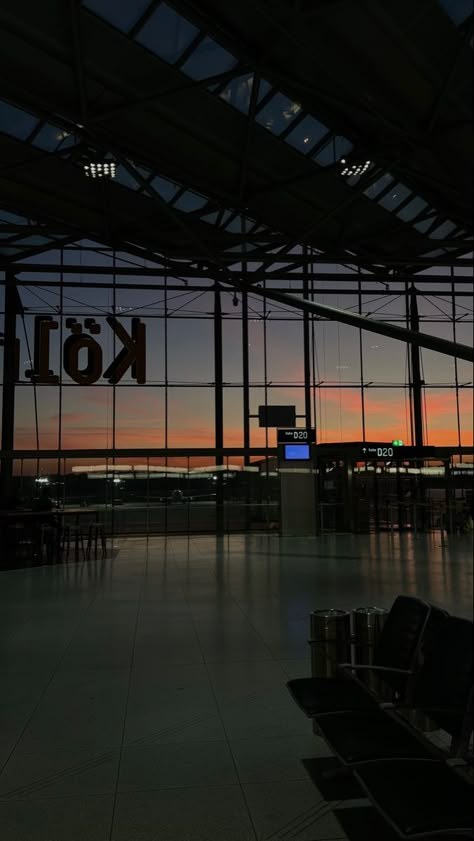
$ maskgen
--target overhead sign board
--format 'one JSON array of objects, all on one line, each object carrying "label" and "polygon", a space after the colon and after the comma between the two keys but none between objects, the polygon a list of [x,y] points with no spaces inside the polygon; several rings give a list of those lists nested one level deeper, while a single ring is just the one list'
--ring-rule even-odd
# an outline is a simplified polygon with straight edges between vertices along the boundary
[{"label": "overhead sign board", "polygon": [[296,410],[295,406],[287,405],[264,405],[258,407],[259,419],[259,427],[289,427],[294,426],[296,419]]},{"label": "overhead sign board", "polygon": [[361,460],[374,461],[372,460],[389,461],[394,460],[401,461],[421,457],[427,458],[435,455],[435,447],[425,447],[405,446],[383,443],[377,444],[367,443],[361,445],[360,450]]}]

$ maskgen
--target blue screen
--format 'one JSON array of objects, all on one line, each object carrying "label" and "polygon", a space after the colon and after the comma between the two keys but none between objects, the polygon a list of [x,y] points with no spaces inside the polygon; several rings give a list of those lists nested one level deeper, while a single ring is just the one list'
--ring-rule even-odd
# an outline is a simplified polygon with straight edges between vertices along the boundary
[{"label": "blue screen", "polygon": [[285,460],[310,460],[310,449],[309,444],[286,444],[285,447]]}]

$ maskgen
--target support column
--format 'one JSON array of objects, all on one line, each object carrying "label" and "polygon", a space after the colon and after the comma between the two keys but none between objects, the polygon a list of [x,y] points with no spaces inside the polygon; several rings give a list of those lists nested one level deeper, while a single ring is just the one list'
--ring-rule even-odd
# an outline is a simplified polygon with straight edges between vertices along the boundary
[{"label": "support column", "polygon": [[[247,451],[250,447],[250,407],[249,384],[249,342],[248,319],[248,296],[247,292],[241,292],[242,306],[242,365],[243,387],[243,446]],[[244,465],[250,465],[250,458],[248,452],[244,457]]]},{"label": "support column", "polygon": [[[303,349],[304,371],[304,391],[305,413],[305,426],[311,429],[311,378],[310,355],[310,332],[309,311],[303,310]],[[307,277],[303,277],[303,298],[309,299],[309,286]]]},{"label": "support column", "polygon": [[[215,292],[214,321],[214,347],[215,369],[215,446],[217,451],[222,451],[223,447],[223,378],[222,319],[221,296],[220,287],[216,283]],[[218,535],[224,533],[224,508],[223,475],[221,470],[216,470],[216,531]],[[224,460],[222,454],[216,454],[216,467],[222,467]]]},{"label": "support column", "polygon": [[[423,421],[422,398],[422,387],[424,383],[421,377],[420,350],[419,346],[412,343],[410,347],[412,374],[412,392],[414,427],[414,444],[418,447],[423,447]],[[416,288],[412,285],[410,289],[410,329],[415,332],[419,332],[419,313],[418,313]]]},{"label": "support column", "polygon": [[14,274],[6,273],[5,296],[4,340],[2,406],[2,421],[1,448],[5,455],[1,458],[0,496],[9,496],[12,491],[13,462],[12,453],[14,446],[15,385],[15,381],[18,375],[18,344],[16,338],[16,317],[21,305],[18,296]]},{"label": "support column", "polygon": [[[414,443],[416,447],[422,447],[424,443],[423,438],[423,417],[422,388],[424,384],[421,375],[421,360],[420,347],[412,343],[410,347],[412,376],[412,389],[414,432]],[[426,523],[426,510],[425,506],[426,498],[423,475],[419,474],[416,478],[415,492],[413,502],[412,528],[420,528],[424,530]],[[413,284],[410,288],[410,329],[415,332],[419,332],[419,316],[417,302],[417,291]],[[416,467],[421,469],[424,463],[422,459],[417,459],[414,463]]]}]

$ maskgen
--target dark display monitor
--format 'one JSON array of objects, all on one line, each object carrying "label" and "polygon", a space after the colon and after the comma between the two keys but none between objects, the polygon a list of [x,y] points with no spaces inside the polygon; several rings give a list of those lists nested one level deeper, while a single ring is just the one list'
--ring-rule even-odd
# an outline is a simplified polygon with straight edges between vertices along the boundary
[{"label": "dark display monitor", "polygon": [[309,444],[286,444],[284,447],[284,456],[285,460],[310,460],[310,448]]}]

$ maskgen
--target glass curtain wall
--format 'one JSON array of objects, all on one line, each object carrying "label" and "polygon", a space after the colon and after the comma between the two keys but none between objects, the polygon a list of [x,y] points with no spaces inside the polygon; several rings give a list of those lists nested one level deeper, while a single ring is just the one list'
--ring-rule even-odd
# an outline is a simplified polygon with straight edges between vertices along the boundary
[{"label": "glass curtain wall", "polygon": [[[35,498],[46,484],[60,505],[102,505],[108,526],[119,532],[209,531],[278,528],[278,480],[276,460],[276,430],[259,426],[259,406],[294,405],[298,425],[315,427],[317,443],[360,441],[413,441],[411,354],[403,343],[301,312],[262,295],[237,293],[208,279],[156,274],[126,275],[126,267],[153,269],[150,264],[87,242],[29,260],[35,271],[16,273],[15,329],[17,345],[14,391],[13,473],[16,493],[24,499]],[[267,276],[263,287],[307,295],[310,299],[403,326],[409,325],[408,299],[411,282],[395,275],[382,282],[357,269],[309,264],[306,272],[276,281]],[[473,425],[471,365],[423,349],[422,354],[424,444],[471,446]],[[421,330],[468,344],[472,336],[472,290],[456,270],[443,267],[414,276]],[[5,274],[0,289],[0,333],[5,334]],[[2,339],[0,343],[0,373],[4,372]]]}]

